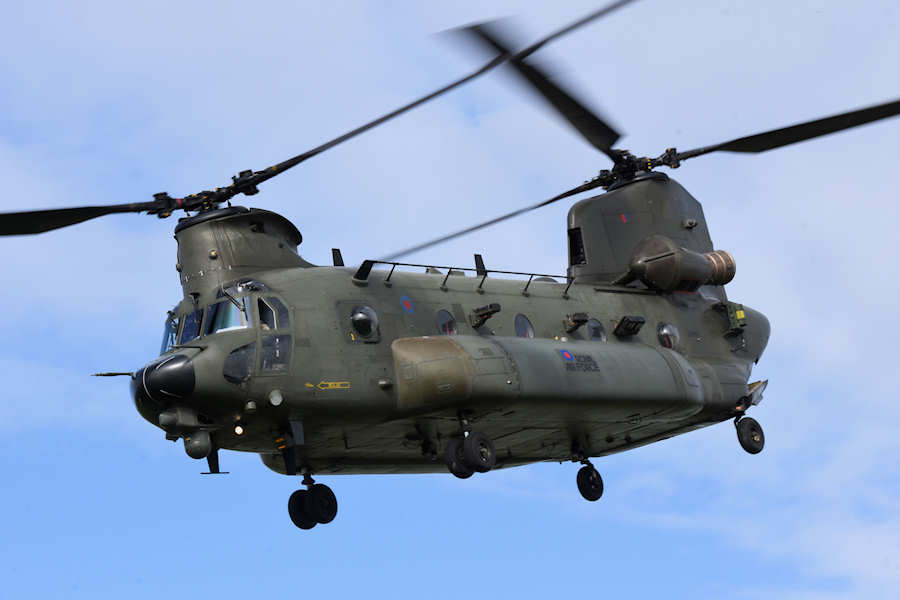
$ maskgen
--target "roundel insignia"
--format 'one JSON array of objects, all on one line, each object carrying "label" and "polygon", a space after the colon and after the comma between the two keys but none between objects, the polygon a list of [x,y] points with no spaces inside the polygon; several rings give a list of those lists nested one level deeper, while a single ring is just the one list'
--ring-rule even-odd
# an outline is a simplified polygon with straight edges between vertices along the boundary
[{"label": "roundel insignia", "polygon": [[567,350],[564,349],[560,351],[561,356],[567,361],[570,362],[574,360],[574,358],[572,354]]},{"label": "roundel insignia", "polygon": [[414,305],[412,301],[409,297],[404,295],[400,299],[403,310],[408,314],[412,314],[414,311]]}]

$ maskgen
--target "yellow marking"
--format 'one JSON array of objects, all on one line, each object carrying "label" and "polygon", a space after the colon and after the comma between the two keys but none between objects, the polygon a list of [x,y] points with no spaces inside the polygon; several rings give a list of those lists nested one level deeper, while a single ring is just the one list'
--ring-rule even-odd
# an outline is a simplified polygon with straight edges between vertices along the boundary
[{"label": "yellow marking", "polygon": [[321,381],[317,386],[320,390],[335,389],[351,389],[350,381]]},{"label": "yellow marking", "polygon": [[314,388],[317,387],[313,384],[309,382],[306,382],[305,385],[308,388]]},{"label": "yellow marking", "polygon": [[745,317],[745,313],[743,310],[739,310],[735,312],[737,319],[744,319]]}]

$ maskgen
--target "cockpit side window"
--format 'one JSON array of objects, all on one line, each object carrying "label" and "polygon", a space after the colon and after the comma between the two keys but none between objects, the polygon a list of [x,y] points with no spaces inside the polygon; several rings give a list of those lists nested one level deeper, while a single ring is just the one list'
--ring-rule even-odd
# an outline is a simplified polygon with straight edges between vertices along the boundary
[{"label": "cockpit side window", "polygon": [[275,297],[270,296],[265,298],[260,297],[257,301],[257,307],[260,325],[261,330],[285,329],[289,328],[289,311],[285,304]]},{"label": "cockpit side window", "polygon": [[264,373],[267,372],[286,372],[290,364],[292,344],[292,339],[290,335],[267,335],[262,338],[262,352],[260,364],[260,371]]},{"label": "cockpit side window", "polygon": [[272,330],[276,329],[276,324],[275,313],[271,306],[266,301],[259,297],[257,303],[260,327],[263,330]]},{"label": "cockpit side window", "polygon": [[207,335],[219,332],[244,328],[248,327],[246,296],[240,298],[228,299],[209,306],[207,310],[207,315],[205,333]]},{"label": "cockpit side window", "polygon": [[179,323],[179,319],[175,315],[174,311],[170,311],[165,322],[164,334],[160,350],[160,354],[164,354],[176,344],[177,332]]},{"label": "cockpit side window", "polygon": [[[275,296],[266,296],[257,298],[257,306],[260,330],[264,333],[261,338],[262,344],[259,370],[261,374],[275,374],[286,373],[289,369],[291,359],[292,343],[292,335],[285,335],[285,330],[290,327],[288,307]],[[277,334],[273,330],[279,330],[282,332]]]},{"label": "cockpit side window", "polygon": [[200,309],[184,316],[181,334],[179,341],[180,344],[185,344],[199,337],[201,324],[204,310]]},{"label": "cockpit side window", "polygon": [[267,302],[273,307],[276,313],[276,324],[279,329],[285,329],[289,327],[289,311],[286,305],[277,298],[271,296],[266,298]]}]

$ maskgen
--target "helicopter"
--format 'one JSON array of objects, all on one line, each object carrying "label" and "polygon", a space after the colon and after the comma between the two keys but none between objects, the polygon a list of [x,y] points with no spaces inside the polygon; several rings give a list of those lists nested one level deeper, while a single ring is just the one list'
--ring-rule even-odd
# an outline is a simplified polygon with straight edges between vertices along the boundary
[{"label": "helicopter", "polygon": [[[749,367],[764,350],[769,328],[762,314],[728,301],[722,288],[734,274],[734,261],[712,248],[700,205],[672,180],[656,170],[708,152],[768,149],[897,114],[897,102],[684,153],[670,151],[649,160],[611,149],[617,135],[525,61],[527,54],[510,52],[487,26],[474,31],[497,48],[501,57],[546,94],[615,165],[604,174],[540,205],[600,187],[607,193],[575,204],[569,216],[569,269],[565,276],[495,271],[476,258],[474,268],[422,264],[426,274],[405,273],[397,255],[347,268],[336,250],[332,267],[314,267],[296,254],[300,233],[274,212],[220,206],[238,194],[255,195],[257,185],[327,147],[258,172],[241,172],[228,187],[176,199],[162,194],[149,204],[26,213],[26,219],[3,215],[3,234],[24,233],[22,224],[50,229],[111,212],[146,212],[164,217],[179,209],[197,212],[177,225],[179,272],[186,296],[166,321],[166,345],[161,356],[130,376],[140,413],[217,473],[219,448],[257,452],[271,469],[304,476],[308,487],[290,498],[291,520],[304,529],[335,518],[337,504],[331,491],[311,479],[317,474],[367,472],[427,472],[447,469],[458,476],[542,460],[584,461],[578,486],[587,499],[599,499],[603,482],[589,460],[735,417],[746,431],[739,439],[753,451],[762,448],[762,429],[742,413],[760,400],[764,384],[748,386]],[[505,280],[503,275],[527,276],[527,282]]]}]

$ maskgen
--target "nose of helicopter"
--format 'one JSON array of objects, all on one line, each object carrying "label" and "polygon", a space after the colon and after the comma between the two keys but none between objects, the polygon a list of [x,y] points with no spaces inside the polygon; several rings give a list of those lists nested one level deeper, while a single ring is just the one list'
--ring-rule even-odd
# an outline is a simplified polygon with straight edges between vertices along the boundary
[{"label": "nose of helicopter", "polygon": [[175,354],[152,362],[135,372],[132,382],[132,391],[136,401],[140,395],[145,395],[157,402],[164,403],[189,397],[194,390],[196,381],[194,368],[189,357],[181,354]]}]

